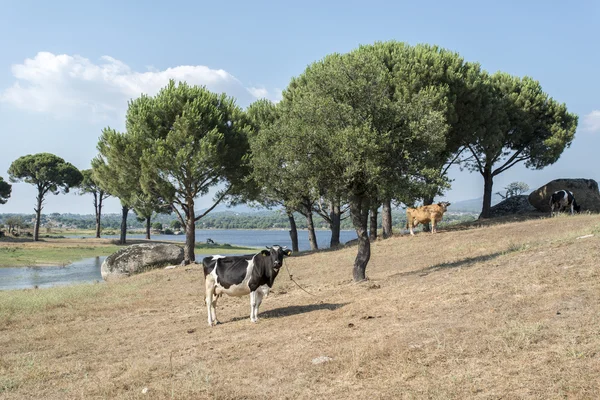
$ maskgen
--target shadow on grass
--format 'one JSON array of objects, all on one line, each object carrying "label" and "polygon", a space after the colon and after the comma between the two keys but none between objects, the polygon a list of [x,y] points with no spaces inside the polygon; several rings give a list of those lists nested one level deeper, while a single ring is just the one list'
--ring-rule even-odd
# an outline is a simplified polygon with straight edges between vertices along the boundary
[{"label": "shadow on grass", "polygon": [[520,250],[515,248],[489,254],[473,257],[466,258],[452,262],[447,262],[438,264],[417,270],[399,273],[391,275],[390,278],[395,278],[415,275],[424,276],[437,271],[462,267],[469,267],[477,263],[490,261],[496,258]]},{"label": "shadow on grass", "polygon": [[456,224],[450,224],[444,227],[444,230],[449,231],[455,231],[492,226],[502,224],[531,220],[548,218],[548,214],[543,212],[531,211],[530,212],[518,213],[488,218],[481,218],[471,221],[464,222]]},{"label": "shadow on grass", "polygon": [[[291,306],[283,307],[265,311],[259,313],[259,318],[269,319],[274,318],[278,318],[301,314],[315,311],[324,310],[334,311],[350,303],[323,303],[321,304],[315,304],[300,306]],[[242,317],[233,317],[229,322],[233,322],[248,319],[249,317],[249,316]]]},{"label": "shadow on grass", "polygon": [[293,253],[292,257],[300,257],[323,253],[335,252],[344,249],[352,247],[357,247],[357,241],[352,240],[345,243],[341,243],[339,246],[323,248],[315,250],[304,250],[297,252]]}]

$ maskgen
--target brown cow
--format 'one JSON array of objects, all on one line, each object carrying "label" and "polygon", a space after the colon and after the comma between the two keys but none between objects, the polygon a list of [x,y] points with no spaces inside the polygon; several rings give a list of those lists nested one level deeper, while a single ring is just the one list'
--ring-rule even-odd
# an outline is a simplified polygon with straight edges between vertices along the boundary
[{"label": "brown cow", "polygon": [[431,232],[436,234],[436,225],[442,218],[445,211],[447,211],[447,207],[450,206],[450,202],[440,202],[440,203],[432,205],[423,206],[415,208],[407,208],[406,215],[407,213],[407,223],[406,228],[410,230],[410,234],[414,236],[413,228],[417,226],[420,222],[422,224],[431,223]]}]

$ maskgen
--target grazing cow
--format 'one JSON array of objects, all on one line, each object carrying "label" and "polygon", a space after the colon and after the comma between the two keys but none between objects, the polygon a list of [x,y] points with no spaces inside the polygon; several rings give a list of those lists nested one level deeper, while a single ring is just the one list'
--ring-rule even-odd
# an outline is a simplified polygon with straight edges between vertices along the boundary
[{"label": "grazing cow", "polygon": [[417,226],[419,223],[424,224],[431,222],[431,233],[437,233],[436,225],[442,218],[444,213],[451,204],[448,202],[439,202],[441,203],[413,208],[407,208],[406,215],[407,213],[407,223],[406,228],[410,230],[410,234],[414,236],[413,228]]},{"label": "grazing cow", "polygon": [[268,294],[283,263],[283,257],[291,255],[292,251],[284,247],[276,245],[253,255],[235,256],[211,256],[203,258],[203,263],[205,279],[206,299],[209,327],[219,323],[216,316],[216,303],[219,297],[224,293],[230,296],[242,296],[250,294],[250,303],[251,307],[250,318],[253,323],[258,321],[258,310],[264,296]]},{"label": "grazing cow", "polygon": [[572,216],[575,212],[580,213],[581,207],[577,203],[571,191],[565,190],[560,190],[553,193],[550,198],[551,218],[554,214],[555,208],[559,212],[564,211],[569,208]]}]

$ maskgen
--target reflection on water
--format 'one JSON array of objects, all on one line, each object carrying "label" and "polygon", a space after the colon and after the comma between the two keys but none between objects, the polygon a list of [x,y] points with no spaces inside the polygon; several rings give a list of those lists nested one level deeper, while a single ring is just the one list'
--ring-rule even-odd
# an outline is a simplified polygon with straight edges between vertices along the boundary
[{"label": "reflection on water", "polygon": [[102,282],[101,271],[101,264],[107,256],[100,256],[91,258],[84,259],[66,266],[44,266],[28,267],[0,268],[0,290],[33,288],[36,286],[40,288],[77,283],[91,282],[98,281]]}]

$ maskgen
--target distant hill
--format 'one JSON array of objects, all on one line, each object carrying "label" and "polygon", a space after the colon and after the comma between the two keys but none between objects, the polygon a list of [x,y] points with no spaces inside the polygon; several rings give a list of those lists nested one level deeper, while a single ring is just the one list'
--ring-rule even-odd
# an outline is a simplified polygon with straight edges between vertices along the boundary
[{"label": "distant hill", "polygon": [[[268,209],[261,207],[255,208],[257,207],[251,207],[245,204],[237,205],[238,206],[228,207],[224,204],[220,204],[210,212],[225,212],[248,213],[255,213],[259,212],[268,211]],[[208,208],[204,208],[195,211],[196,215],[199,215],[205,212]]]},{"label": "distant hill", "polygon": [[[482,207],[483,197],[480,197],[475,199],[471,199],[453,202],[448,210],[456,212],[472,212],[477,213],[481,212]],[[493,194],[491,204],[492,206],[504,200],[497,194]]]}]

